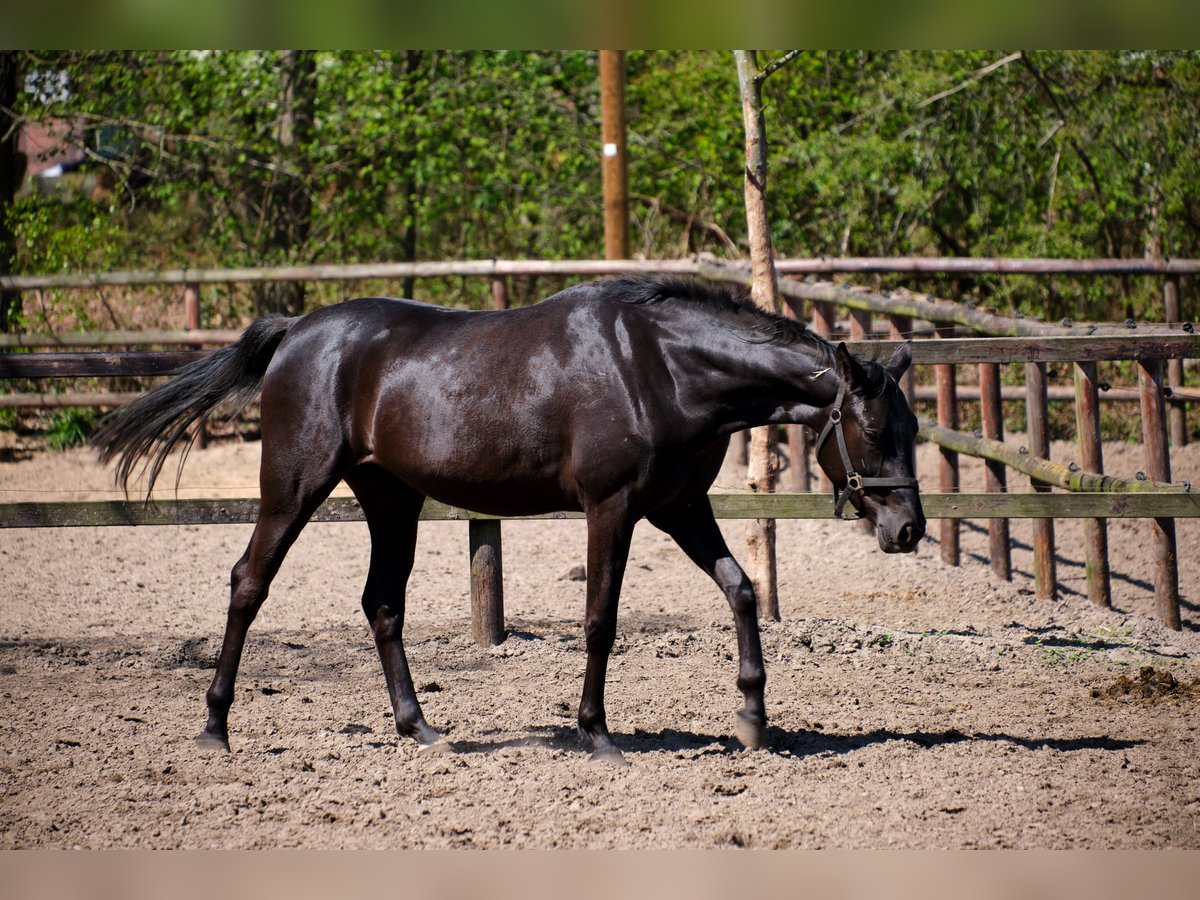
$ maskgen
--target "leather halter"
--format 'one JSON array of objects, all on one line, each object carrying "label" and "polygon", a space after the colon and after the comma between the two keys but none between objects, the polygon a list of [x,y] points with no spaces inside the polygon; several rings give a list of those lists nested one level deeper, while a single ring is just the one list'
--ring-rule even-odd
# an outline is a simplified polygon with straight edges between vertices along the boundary
[{"label": "leather halter", "polygon": [[[849,456],[842,423],[842,408],[845,398],[847,383],[843,380],[839,386],[836,398],[826,423],[816,442],[814,455],[818,455],[831,432],[835,434],[844,470],[847,477],[846,486],[840,490],[834,484],[835,518],[854,521],[863,517],[861,499],[865,488],[887,487],[892,488],[907,487],[917,489],[920,483],[914,478],[897,476],[893,477],[865,476],[856,472]],[[851,501],[857,515],[851,516],[843,515],[847,501]]]}]

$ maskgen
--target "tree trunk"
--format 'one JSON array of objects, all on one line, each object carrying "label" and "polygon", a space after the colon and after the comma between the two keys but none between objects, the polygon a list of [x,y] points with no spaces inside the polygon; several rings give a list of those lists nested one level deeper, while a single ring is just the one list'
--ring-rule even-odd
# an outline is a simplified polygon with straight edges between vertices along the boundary
[{"label": "tree trunk", "polygon": [[[15,51],[2,51],[0,55],[0,274],[14,274],[16,266],[16,240],[8,222],[8,213],[23,180],[24,162],[19,151],[19,131],[14,110],[17,103],[19,88],[19,54]],[[16,291],[0,291],[0,332],[7,332],[12,328],[16,314],[20,313],[20,293]]]},{"label": "tree trunk", "polygon": [[[766,201],[767,155],[764,119],[761,98],[762,73],[758,70],[754,51],[734,51],[738,75],[745,132],[745,167],[744,190],[752,273],[751,299],[759,307],[774,313],[780,312]],[[780,619],[777,584],[774,519],[756,519],[749,523],[747,541],[747,571],[756,592],[760,618]],[[776,479],[775,446],[777,439],[775,427],[768,426],[753,430],[751,437],[748,466],[748,482],[751,490],[760,493],[774,492]]]}]

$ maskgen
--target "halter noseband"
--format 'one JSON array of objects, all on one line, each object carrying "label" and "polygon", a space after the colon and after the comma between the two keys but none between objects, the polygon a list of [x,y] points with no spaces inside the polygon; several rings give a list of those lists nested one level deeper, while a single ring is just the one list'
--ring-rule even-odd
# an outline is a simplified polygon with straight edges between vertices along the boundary
[{"label": "halter noseband", "polygon": [[[834,484],[835,518],[853,520],[863,518],[861,500],[855,500],[853,495],[863,496],[865,488],[883,487],[896,488],[903,487],[918,488],[919,484],[916,478],[864,476],[856,472],[849,456],[842,424],[842,407],[845,399],[846,382],[842,381],[828,419],[817,440],[814,453],[819,456],[820,450],[832,431],[835,435],[847,481],[844,489],[840,490]],[[851,501],[858,515],[852,516],[843,515],[847,501]]]}]

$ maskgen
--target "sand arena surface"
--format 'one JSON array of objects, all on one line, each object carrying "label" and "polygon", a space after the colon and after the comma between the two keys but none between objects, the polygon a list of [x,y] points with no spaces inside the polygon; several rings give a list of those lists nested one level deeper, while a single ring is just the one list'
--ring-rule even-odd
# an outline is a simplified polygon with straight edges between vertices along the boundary
[{"label": "sand arena surface", "polygon": [[[289,555],[248,641],[231,718],[232,754],[199,754],[192,741],[204,721],[203,697],[223,627],[230,567],[245,547],[250,525],[0,531],[0,704],[0,847],[1124,847],[1199,847],[1200,521],[1177,522],[1184,630],[1172,633],[1156,624],[1146,522],[1109,521],[1114,611],[1094,609],[1086,599],[1079,522],[1057,522],[1061,598],[1051,603],[1033,598],[1030,523],[1014,522],[1013,582],[995,580],[987,567],[984,522],[964,525],[962,567],[941,564],[935,526],[915,556],[885,556],[859,526],[838,522],[779,523],[781,623],[763,624],[771,747],[747,752],[731,738],[738,694],[733,619],[717,590],[662,534],[642,523],[635,536],[607,686],[608,723],[631,765],[622,769],[591,763],[574,738],[574,718],[585,664],[580,625],[585,585],[566,576],[585,557],[582,522],[511,522],[504,525],[507,642],[497,648],[477,648],[470,640],[466,524],[424,523],[409,595],[406,645],[427,719],[448,734],[454,753],[425,756],[395,734],[380,665],[358,603],[369,556],[365,524],[310,525]],[[4,501],[103,498],[111,479],[85,451],[28,454],[10,446],[0,466]],[[254,496],[259,445],[226,442],[191,454],[179,496]],[[1125,477],[1144,467],[1139,446],[1109,445],[1105,469]],[[1200,482],[1200,447],[1173,451],[1174,478]],[[921,447],[921,480],[936,485],[934,450]],[[983,469],[964,459],[964,491],[981,484]],[[739,556],[745,525],[726,521],[722,526]],[[738,471],[728,465],[718,485],[740,488]],[[1057,444],[1054,459],[1071,460],[1072,448]]]}]

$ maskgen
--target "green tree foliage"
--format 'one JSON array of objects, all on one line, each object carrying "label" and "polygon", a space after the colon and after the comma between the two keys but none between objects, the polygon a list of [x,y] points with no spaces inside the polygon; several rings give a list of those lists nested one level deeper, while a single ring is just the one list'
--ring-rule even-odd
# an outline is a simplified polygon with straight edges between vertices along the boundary
[{"label": "green tree foliage", "polygon": [[[26,73],[66,72],[70,90],[23,94],[18,112],[34,120],[71,120],[92,158],[99,185],[82,199],[28,194],[10,208],[20,271],[508,257],[571,258],[599,256],[603,245],[596,54],[587,52],[338,52],[306,54],[223,52],[27,53],[20,63]],[[1196,257],[1200,248],[1200,52],[808,52],[773,75],[766,87],[775,247],[781,255],[1141,256]],[[745,255],[740,112],[732,56],[721,52],[638,52],[627,55],[631,251],[649,257],[708,252],[727,257]],[[1157,308],[1150,282],[986,277],[929,283],[940,294],[972,296],[1046,318],[1113,318]],[[424,282],[418,292],[427,299],[482,303],[487,285]],[[343,289],[312,287],[309,298],[255,298],[264,308],[327,302]],[[547,284],[515,286],[518,302],[545,295]]]}]

